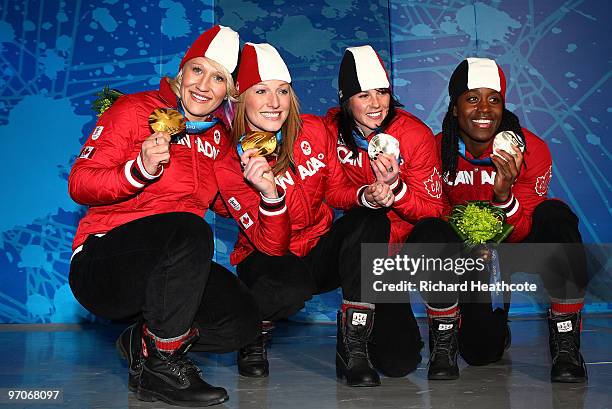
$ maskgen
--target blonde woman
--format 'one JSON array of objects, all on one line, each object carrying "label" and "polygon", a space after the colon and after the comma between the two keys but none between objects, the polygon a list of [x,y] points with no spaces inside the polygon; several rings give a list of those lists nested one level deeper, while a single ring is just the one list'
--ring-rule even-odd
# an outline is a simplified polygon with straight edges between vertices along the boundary
[{"label": "blonde woman", "polygon": [[[231,146],[224,120],[229,98],[236,92],[231,73],[236,68],[239,45],[238,34],[227,27],[215,26],[201,35],[191,46],[181,61],[179,75],[173,79],[162,79],[158,90],[123,96],[102,115],[73,166],[69,179],[70,194],[75,201],[89,207],[76,232],[69,281],[77,300],[92,313],[108,319],[140,318],[137,323],[126,329],[117,340],[118,351],[128,360],[129,378],[128,386],[141,401],[159,400],[181,406],[204,406],[223,402],[229,398],[224,388],[210,386],[202,379],[200,371],[185,354],[193,346],[206,351],[225,352],[234,350],[254,339],[260,333],[260,322],[254,301],[247,288],[228,271],[211,261],[213,250],[213,233],[202,217],[217,195],[217,186],[212,172],[213,162]],[[148,116],[157,108],[170,108],[180,111],[187,118],[186,133],[174,139],[166,132],[151,132]]]}]

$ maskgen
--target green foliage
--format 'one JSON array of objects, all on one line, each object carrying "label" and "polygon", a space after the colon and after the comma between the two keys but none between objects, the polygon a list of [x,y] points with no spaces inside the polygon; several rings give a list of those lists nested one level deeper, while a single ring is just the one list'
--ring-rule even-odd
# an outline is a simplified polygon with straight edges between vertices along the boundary
[{"label": "green foliage", "polygon": [[99,97],[92,103],[92,109],[96,112],[98,117],[100,117],[120,96],[124,95],[122,92],[114,89],[110,89],[107,85],[101,91],[95,94]]},{"label": "green foliage", "polygon": [[513,230],[513,226],[509,225],[505,223],[506,216],[504,211],[496,207],[485,201],[471,201],[464,205],[454,205],[451,215],[448,220],[455,231],[462,240],[470,247],[480,244],[489,243],[499,243],[507,238]]}]

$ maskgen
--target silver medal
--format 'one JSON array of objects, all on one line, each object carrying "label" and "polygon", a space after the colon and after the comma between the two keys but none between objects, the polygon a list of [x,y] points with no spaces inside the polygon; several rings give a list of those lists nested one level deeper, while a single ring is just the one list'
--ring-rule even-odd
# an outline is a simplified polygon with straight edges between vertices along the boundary
[{"label": "silver medal", "polygon": [[387,154],[394,157],[399,161],[400,150],[399,149],[399,141],[391,135],[383,133],[379,133],[373,137],[370,141],[368,145],[368,153],[370,160],[374,161],[381,153]]},{"label": "silver medal", "polygon": [[513,155],[517,155],[512,148],[513,145],[518,146],[522,153],[524,152],[525,146],[523,142],[518,135],[511,131],[503,131],[494,136],[493,147],[493,154],[500,156],[498,152],[500,150],[502,150]]}]

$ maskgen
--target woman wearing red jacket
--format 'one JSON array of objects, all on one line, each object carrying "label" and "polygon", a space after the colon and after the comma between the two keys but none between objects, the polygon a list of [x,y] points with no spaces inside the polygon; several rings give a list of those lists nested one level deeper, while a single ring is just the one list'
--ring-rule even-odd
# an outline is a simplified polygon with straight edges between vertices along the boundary
[{"label": "woman wearing red jacket", "polygon": [[[74,295],[81,304],[95,314],[108,319],[142,318],[122,333],[117,341],[117,348],[128,361],[130,390],[135,391],[138,399],[148,401],[159,399],[175,405],[202,406],[224,402],[228,397],[224,388],[210,386],[202,379],[200,371],[185,354],[193,346],[205,351],[228,352],[252,341],[261,331],[257,307],[248,289],[227,270],[211,261],[213,250],[213,233],[203,217],[218,193],[212,163],[231,146],[223,120],[225,107],[235,90],[231,74],[237,64],[239,44],[238,34],[227,27],[215,26],[201,35],[191,46],[181,61],[179,73],[175,79],[162,78],[159,90],[121,96],[101,117],[74,164],[69,177],[69,192],[75,201],[89,208],[80,222],[74,241],[69,281]],[[174,140],[168,132],[151,132],[148,118],[158,107],[178,110],[187,118],[186,131]]]},{"label": "woman wearing red jacket", "polygon": [[[376,386],[381,382],[369,359],[368,342],[374,318],[374,305],[360,302],[360,243],[365,242],[385,242],[389,233],[375,213],[366,218],[356,209],[334,222],[333,206],[344,210],[360,206],[387,206],[394,200],[393,194],[386,184],[357,185],[350,182],[343,174],[335,152],[335,145],[328,136],[322,120],[312,115],[300,115],[289,72],[278,52],[268,44],[246,44],[243,50],[238,75],[239,98],[232,131],[239,153],[231,152],[214,166],[222,198],[241,229],[231,260],[237,267],[238,275],[255,294],[263,320],[272,321],[288,317],[301,309],[311,296],[341,287],[344,300],[338,315],[338,330],[336,363],[337,375],[347,378],[349,386]],[[264,333],[257,342],[241,350],[238,357],[240,373],[267,377],[269,371],[265,347],[266,337]],[[243,138],[248,131],[267,131],[277,135],[277,147],[273,155],[267,157],[257,156],[257,149],[242,150]],[[262,217],[276,218],[277,224],[257,236],[252,233],[262,224]]]},{"label": "woman wearing red jacket", "polygon": [[[384,211],[390,225],[390,236],[386,241],[391,243],[390,253],[398,251],[409,235],[416,222],[424,218],[441,216],[442,212],[440,165],[432,132],[426,125],[413,115],[398,108],[399,104],[392,95],[387,73],[381,59],[370,45],[346,48],[340,67],[338,79],[340,107],[330,109],[324,120],[337,147],[338,157],[349,178],[355,183],[370,183],[377,181],[389,184],[395,193],[395,202]],[[377,318],[374,329],[375,338],[380,339],[372,347],[372,354],[379,369],[388,376],[403,376],[413,371],[421,360],[420,350],[423,345],[412,309],[409,303],[377,303]],[[368,144],[379,133],[391,135],[399,142],[398,158],[392,155],[381,154],[373,161],[368,154]],[[394,328],[394,337],[377,336],[388,332],[388,328]]]},{"label": "woman wearing red jacket", "polygon": [[[551,155],[545,142],[520,125],[519,119],[505,108],[506,80],[503,72],[494,60],[483,58],[467,58],[458,65],[450,79],[448,89],[450,98],[449,109],[444,119],[442,132],[435,137],[441,155],[444,178],[443,189],[447,207],[445,214],[450,214],[451,206],[474,200],[486,201],[505,211],[508,223],[515,227],[507,242],[540,243],[582,243],[577,217],[566,204],[558,200],[546,199],[552,170]],[[492,311],[490,295],[483,300],[475,293],[469,292],[460,296],[454,291],[437,295],[436,301],[428,304],[431,353],[428,371],[429,379],[458,379],[457,350],[470,365],[483,365],[499,360],[510,343],[510,333],[507,324],[507,308]],[[578,246],[565,246],[567,254],[554,253],[554,271],[546,272],[539,270],[551,302],[549,317],[550,350],[552,359],[551,380],[555,382],[584,382],[587,378],[586,368],[580,352],[581,311],[587,282],[585,254]],[[428,220],[416,225],[410,239],[417,243],[432,242],[436,243],[457,242],[459,238],[447,222],[440,220]],[[494,140],[500,131],[513,131],[521,142],[507,151],[494,148]],[[513,260],[522,265],[512,271],[532,271],[534,260]],[[516,258],[516,254],[508,254],[509,258]],[[524,153],[518,146],[524,146]]]}]

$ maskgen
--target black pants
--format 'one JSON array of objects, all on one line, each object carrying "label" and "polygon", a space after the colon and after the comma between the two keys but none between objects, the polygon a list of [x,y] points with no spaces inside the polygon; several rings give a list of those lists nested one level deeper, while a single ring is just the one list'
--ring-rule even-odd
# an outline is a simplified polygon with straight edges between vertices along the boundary
[{"label": "black pants", "polygon": [[69,282],[76,299],[87,309],[96,315],[109,319],[122,319],[141,316],[152,332],[161,338],[171,338],[181,335],[194,325],[200,330],[200,337],[194,349],[215,352],[228,352],[237,349],[253,340],[260,331],[260,321],[256,303],[250,291],[230,272],[221,266],[211,262],[213,247],[213,236],[210,227],[202,218],[190,213],[167,213],[147,217],[130,222],[111,230],[101,237],[90,236],[86,241],[82,250],[76,254],[71,263]]},{"label": "black pants", "polygon": [[[303,308],[305,301],[311,299],[313,294],[325,293],[340,287],[345,300],[357,302],[361,300],[361,243],[388,243],[390,225],[385,212],[381,210],[363,209],[354,209],[337,220],[326,234],[322,236],[316,246],[304,257],[298,257],[292,254],[279,257],[268,256],[260,252],[254,252],[237,266],[238,275],[253,292],[258,303],[263,320],[276,320],[288,317]],[[420,351],[422,344],[416,321],[409,302],[408,304],[384,304],[376,305],[372,342],[370,350],[373,364],[382,372],[388,376],[404,376],[415,369],[420,361]]]},{"label": "black pants", "polygon": [[[472,365],[483,365],[498,361],[503,354],[506,334],[507,309],[497,309],[492,312],[491,303],[474,299],[475,294],[464,294],[449,293],[437,294],[436,300],[440,301],[440,297],[447,301],[430,303],[433,308],[449,307],[458,301],[462,318],[459,336],[459,350],[465,361]],[[582,239],[578,228],[578,218],[565,203],[555,200],[546,200],[536,207],[533,214],[530,234],[525,238],[524,243],[581,243]],[[551,297],[561,299],[582,297],[587,284],[586,258],[584,252],[577,246],[572,248],[572,255],[562,254],[559,260],[556,260],[558,268],[554,276],[542,276],[544,285]],[[459,242],[459,239],[448,223],[439,219],[427,219],[417,223],[407,243],[446,243]],[[452,273],[446,277],[445,282],[457,282],[457,276]],[[558,283],[565,282],[571,284],[569,291]],[[500,259],[505,256],[500,253]]]}]

